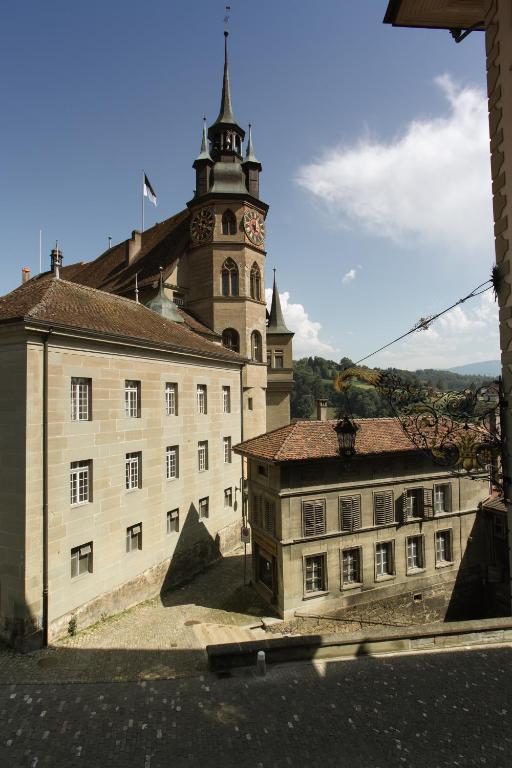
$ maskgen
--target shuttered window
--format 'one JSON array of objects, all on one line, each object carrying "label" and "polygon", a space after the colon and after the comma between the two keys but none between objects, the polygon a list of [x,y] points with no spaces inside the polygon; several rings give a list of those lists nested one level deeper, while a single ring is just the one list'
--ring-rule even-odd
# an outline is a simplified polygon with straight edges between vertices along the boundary
[{"label": "shuttered window", "polygon": [[393,491],[385,491],[374,494],[374,511],[375,525],[383,525],[392,524],[394,521],[394,516]]},{"label": "shuttered window", "polygon": [[340,527],[341,531],[352,531],[361,528],[361,498],[358,494],[357,496],[345,496],[339,498],[339,505]]},{"label": "shuttered window", "polygon": [[314,536],[324,534],[326,529],[325,520],[325,500],[316,500],[308,502],[303,502],[303,536]]},{"label": "shuttered window", "polygon": [[403,507],[403,517],[404,521],[411,518],[421,518],[424,514],[424,488],[414,488],[405,490],[402,497]]},{"label": "shuttered window", "polygon": [[271,535],[275,536],[275,503],[265,498],[264,507],[264,527]]}]

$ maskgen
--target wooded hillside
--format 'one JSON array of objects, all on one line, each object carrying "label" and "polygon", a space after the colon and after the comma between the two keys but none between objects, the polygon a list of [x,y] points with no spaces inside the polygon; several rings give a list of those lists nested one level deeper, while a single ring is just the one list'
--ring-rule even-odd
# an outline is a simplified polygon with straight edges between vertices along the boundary
[{"label": "wooded hillside", "polygon": [[[347,410],[347,397],[351,413],[356,417],[379,417],[392,415],[387,404],[373,387],[359,383],[352,384],[345,394],[334,390],[333,381],[337,373],[352,365],[352,360],[343,357],[339,363],[319,357],[309,357],[294,361],[294,385],[291,402],[291,418],[316,418],[316,399],[326,397],[330,409],[329,417],[334,418],[343,416]],[[414,372],[397,369],[389,369],[399,374],[403,381],[424,383],[439,391],[475,389],[492,379],[476,375],[462,375],[447,370],[421,369]]]}]

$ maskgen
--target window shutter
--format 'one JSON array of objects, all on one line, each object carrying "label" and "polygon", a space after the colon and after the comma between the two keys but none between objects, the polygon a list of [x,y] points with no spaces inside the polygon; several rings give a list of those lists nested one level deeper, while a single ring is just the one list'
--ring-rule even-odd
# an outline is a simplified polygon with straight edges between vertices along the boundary
[{"label": "window shutter", "polygon": [[449,482],[446,486],[446,511],[451,513],[452,509],[452,486]]},{"label": "window shutter", "polygon": [[353,530],[360,529],[362,524],[361,517],[361,496],[354,496],[352,506],[352,520]]},{"label": "window shutter", "polygon": [[394,522],[393,499],[393,495],[392,491],[387,491],[380,493],[375,493],[374,500],[375,524],[380,525],[390,524]]},{"label": "window shutter", "polygon": [[303,502],[303,536],[310,536],[314,535],[314,531],[315,509],[313,502]]},{"label": "window shutter", "polygon": [[433,516],[433,492],[431,488],[423,488],[423,515],[428,518]]},{"label": "window shutter", "polygon": [[325,501],[316,501],[315,504],[315,534],[321,534],[325,533]]},{"label": "window shutter", "polygon": [[341,530],[348,531],[352,530],[352,522],[353,518],[352,511],[352,501],[353,501],[351,497],[341,497],[340,500],[340,508]]},{"label": "window shutter", "polygon": [[402,495],[402,510],[403,522],[406,522],[408,518],[408,498],[407,491],[404,491]]}]

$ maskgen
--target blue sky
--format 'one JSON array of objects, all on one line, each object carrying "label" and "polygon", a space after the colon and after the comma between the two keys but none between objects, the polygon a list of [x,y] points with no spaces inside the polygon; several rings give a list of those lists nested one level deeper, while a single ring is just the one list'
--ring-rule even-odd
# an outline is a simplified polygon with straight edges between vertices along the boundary
[{"label": "blue sky", "polygon": [[[487,279],[493,262],[483,34],[475,33],[457,46],[447,32],[396,29],[382,24],[386,1],[354,3],[326,0],[320,4],[240,0],[231,4],[230,67],[235,113],[240,124],[253,123],[255,150],[263,165],[262,197],[271,205],[267,222],[267,286],[275,265],[288,321],[296,332],[295,357],[310,354],[358,359],[410,328],[421,317],[439,311]],[[146,207],[146,226],[179,211],[191,196],[195,178],[191,165],[199,149],[202,114],[212,123],[217,115],[221,88],[224,4],[205,0],[89,1],[81,4],[62,0],[20,0],[3,6],[0,23],[3,188],[0,292],[6,292],[18,285],[22,265],[38,272],[40,227],[43,231],[43,269],[53,242],[58,237],[66,263],[94,258],[106,247],[109,234],[115,243],[140,226],[140,170],[144,167],[158,195],[158,208]],[[408,367],[447,366],[498,356],[496,307],[487,293],[374,360],[375,364]]]}]

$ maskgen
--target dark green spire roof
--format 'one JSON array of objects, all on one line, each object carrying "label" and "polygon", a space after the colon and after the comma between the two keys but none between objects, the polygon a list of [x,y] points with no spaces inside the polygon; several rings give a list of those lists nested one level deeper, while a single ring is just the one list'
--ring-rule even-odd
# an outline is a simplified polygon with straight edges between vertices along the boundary
[{"label": "dark green spire roof", "polygon": [[256,157],[254,153],[252,137],[252,127],[250,123],[249,125],[248,143],[247,144],[245,162],[251,162],[259,164],[259,160]]},{"label": "dark green spire roof", "polygon": [[179,323],[183,323],[184,321],[175,303],[165,295],[164,290],[163,274],[161,270],[160,275],[160,285],[159,292],[156,297],[155,297],[146,303],[147,308],[159,314],[169,320]]},{"label": "dark green spire roof", "polygon": [[233,111],[231,99],[229,75],[228,63],[227,40],[229,32],[225,31],[224,33],[225,39],[225,52],[224,69],[222,95],[220,111],[216,121],[216,123],[223,123],[236,124],[236,122]]},{"label": "dark green spire roof", "polygon": [[207,135],[206,120],[204,116],[203,121],[202,138],[200,152],[194,163],[201,161],[209,161],[213,163],[212,159],[209,152]]},{"label": "dark green spire roof", "polygon": [[272,298],[269,321],[266,331],[267,335],[276,334],[274,335],[285,334],[294,335],[286,326],[282,312],[279,294],[275,276],[275,268],[274,271],[274,276]]}]

